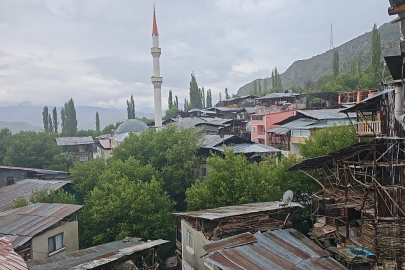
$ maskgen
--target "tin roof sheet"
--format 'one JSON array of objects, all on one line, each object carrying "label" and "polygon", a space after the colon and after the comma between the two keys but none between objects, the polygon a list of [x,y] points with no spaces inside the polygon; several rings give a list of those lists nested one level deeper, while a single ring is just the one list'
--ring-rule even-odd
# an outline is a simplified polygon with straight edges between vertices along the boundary
[{"label": "tin roof sheet", "polygon": [[28,269],[28,268],[23,258],[14,251],[11,241],[6,237],[0,237],[0,269],[5,270],[21,270]]},{"label": "tin roof sheet", "polygon": [[221,207],[212,209],[208,209],[199,211],[186,212],[174,213],[175,216],[179,216],[201,218],[203,219],[214,220],[234,216],[238,216],[246,214],[263,212],[281,209],[298,207],[302,208],[301,204],[293,202],[288,205],[289,206],[284,206],[282,202],[264,202],[260,203],[256,203],[246,204],[231,206]]},{"label": "tin roof sheet", "polygon": [[[338,109],[331,109],[311,110],[299,110],[297,111],[298,113],[314,119],[320,120],[333,119],[343,119],[347,118],[346,114],[340,112],[343,110],[340,108]],[[353,113],[350,113],[349,116],[351,118],[355,118],[357,114]]]},{"label": "tin roof sheet", "polygon": [[112,145],[111,147],[111,140],[109,139],[100,139],[99,142],[101,146],[105,149],[111,149]]},{"label": "tin roof sheet", "polygon": [[279,127],[274,128],[267,131],[267,132],[276,134],[283,135],[287,134],[292,128],[303,127],[308,126],[314,124],[318,122],[318,120],[311,119],[305,118],[299,118],[299,119],[292,121],[283,125]]},{"label": "tin roof sheet", "polygon": [[207,261],[225,270],[236,269],[244,270],[253,269],[303,269],[340,270],[347,269],[329,257],[327,253],[309,239],[294,229],[285,229],[283,230],[268,231],[264,233],[258,232],[252,235],[256,240],[249,239],[248,235],[244,236],[241,240],[245,239],[245,243],[235,240],[241,237],[240,235],[232,237],[204,246],[204,249],[208,252]]},{"label": "tin roof sheet", "polygon": [[0,186],[0,210],[12,205],[14,201],[18,198],[22,198],[28,201],[32,195],[33,191],[38,190],[50,189],[57,190],[61,188],[66,185],[72,183],[68,180],[46,180],[26,179],[18,180],[13,184],[6,186]]},{"label": "tin roof sheet", "polygon": [[273,93],[269,94],[260,98],[255,99],[257,100],[272,99],[279,98],[292,97],[296,97],[300,96],[300,94],[290,93]]},{"label": "tin roof sheet", "polygon": [[86,136],[88,137],[60,137],[56,138],[57,145],[59,146],[76,145],[89,144],[93,144],[94,142],[92,137],[90,136]]},{"label": "tin roof sheet", "polygon": [[62,171],[49,170],[34,168],[17,167],[11,166],[0,166],[0,169],[13,170],[31,171],[44,174],[68,174],[68,172]]},{"label": "tin roof sheet", "polygon": [[244,143],[240,144],[236,144],[232,146],[222,146],[222,145],[215,147],[211,148],[222,152],[226,150],[224,148],[233,149],[234,153],[240,154],[261,153],[273,153],[280,152],[282,151],[278,149],[270,146],[259,144],[248,144]]},{"label": "tin roof sheet", "polygon": [[6,211],[0,213],[0,236],[6,236],[10,238],[14,248],[16,248],[24,244],[37,234],[40,233],[66,217],[78,211],[83,206],[79,205],[61,204],[38,203]]},{"label": "tin roof sheet", "polygon": [[127,238],[123,240],[112,242],[77,251],[68,253],[64,255],[57,256],[40,260],[31,260],[27,262],[30,270],[57,269],[75,269],[79,270],[84,269],[93,269],[107,264],[127,256],[170,242],[168,241],[159,239],[153,241],[143,242],[138,238]]}]

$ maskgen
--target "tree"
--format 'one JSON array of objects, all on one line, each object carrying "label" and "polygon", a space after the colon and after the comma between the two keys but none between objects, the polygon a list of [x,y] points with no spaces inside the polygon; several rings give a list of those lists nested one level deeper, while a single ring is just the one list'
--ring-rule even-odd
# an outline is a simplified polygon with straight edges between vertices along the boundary
[{"label": "tree", "polygon": [[226,87],[225,89],[225,98],[226,100],[230,99],[230,97],[228,93],[228,89]]},{"label": "tree", "polygon": [[206,104],[207,108],[211,108],[212,106],[212,95],[211,90],[210,88],[207,92],[207,99]]},{"label": "tree", "polygon": [[66,119],[66,116],[65,109],[63,106],[61,109],[61,132],[62,134],[66,134],[67,132],[66,121],[65,123]]},{"label": "tree", "polygon": [[257,95],[258,93],[257,81],[255,80],[254,79],[253,93],[253,95]]},{"label": "tree", "polygon": [[174,203],[170,198],[162,189],[159,183],[154,179],[150,182],[143,182],[135,178],[121,177],[118,171],[112,177],[106,181],[102,181],[86,198],[84,207],[79,220],[81,224],[81,247],[90,246],[121,239],[135,235],[145,240],[162,239],[167,239],[174,229],[172,215]]},{"label": "tree", "polygon": [[118,159],[122,161],[126,160],[131,156],[138,160],[145,166],[149,164],[161,175],[163,189],[169,193],[172,197],[184,193],[185,189],[191,185],[195,178],[194,172],[198,161],[197,152],[200,147],[200,143],[201,131],[193,128],[187,129],[183,129],[169,124],[165,129],[158,131],[152,129],[145,131],[140,134],[130,134],[120,146],[113,148],[113,160]]},{"label": "tree", "polygon": [[259,80],[258,87],[258,94],[257,92],[258,96],[262,96],[261,81],[262,80]]},{"label": "tree", "polygon": [[170,109],[165,111],[165,117],[164,115],[163,120],[165,120],[176,117],[180,111],[177,107],[173,107]]},{"label": "tree", "polygon": [[66,192],[62,189],[55,190],[53,189],[45,189],[41,190],[34,190],[30,198],[30,202],[33,203],[39,203],[37,202],[46,203],[52,203],[73,204],[77,204],[77,202],[74,195]]},{"label": "tree", "polygon": [[362,53],[360,52],[358,56],[357,69],[358,76],[361,78],[361,67]]},{"label": "tree", "polygon": [[52,118],[50,114],[48,114],[48,123],[49,127],[48,128],[48,132],[52,133],[53,131],[54,133],[53,123]]},{"label": "tree", "polygon": [[179,109],[178,96],[177,95],[175,96],[174,107],[176,107],[178,109]]},{"label": "tree", "polygon": [[43,127],[45,132],[48,132],[49,130],[49,126],[48,111],[48,107],[46,106],[44,106],[42,116],[43,114]]},{"label": "tree", "polygon": [[95,122],[96,126],[96,133],[98,133],[99,135],[100,131],[100,121],[99,114],[100,113],[96,112],[96,118]]},{"label": "tree", "polygon": [[333,65],[333,74],[336,78],[339,74],[339,54],[337,49],[334,49],[332,65]]},{"label": "tree", "polygon": [[222,96],[220,92],[219,94],[219,102],[223,101],[222,100]]},{"label": "tree", "polygon": [[205,92],[204,87],[203,86],[201,89],[202,98],[201,96],[202,103],[202,107],[203,109],[206,108]]},{"label": "tree", "polygon": [[189,102],[186,97],[184,100],[184,111],[188,111],[190,108]]},{"label": "tree", "polygon": [[197,108],[202,109],[202,103],[200,90],[198,87],[198,85],[194,73],[191,74],[190,88],[189,95],[190,93],[190,98],[189,100],[191,108]]},{"label": "tree", "polygon": [[76,112],[74,102],[72,98],[67,102],[65,102],[64,106],[61,111],[61,113],[62,133],[69,136],[75,136],[77,131],[77,125]]},{"label": "tree", "polygon": [[350,65],[350,74],[353,76],[357,75],[356,74],[356,67],[357,65],[356,58],[352,58]]},{"label": "tree", "polygon": [[358,140],[356,137],[356,133],[352,126],[346,125],[335,125],[331,127],[327,127],[323,129],[316,130],[313,136],[305,140],[305,144],[300,144],[300,152],[303,157],[308,158],[316,157],[325,155],[331,152],[336,151],[345,147],[349,146],[358,142]]},{"label": "tree", "polygon": [[51,161],[50,160],[49,164],[44,166],[44,169],[50,170],[65,171],[69,171],[69,169],[73,166],[76,161],[76,158],[70,154],[66,153],[60,153],[62,154],[55,155]]},{"label": "tree", "polygon": [[127,113],[128,119],[135,119],[135,104],[134,99],[132,94],[130,100],[127,100]]},{"label": "tree", "polygon": [[372,31],[371,52],[371,65],[375,81],[376,81],[376,83],[379,78],[378,74],[381,68],[381,55],[382,51],[381,46],[381,37],[376,24],[373,25]]},{"label": "tree", "polygon": [[9,146],[10,146],[9,139],[13,138],[12,137],[12,134],[10,130],[7,128],[4,128],[0,129],[0,165],[4,164],[3,162],[8,145]]},{"label": "tree", "polygon": [[267,78],[265,78],[264,81],[264,87],[262,95],[265,94],[267,94],[268,90],[267,83]]},{"label": "tree", "polygon": [[57,110],[55,106],[52,112],[53,114],[53,122],[54,132],[57,133],[58,133],[58,124],[57,111]]},{"label": "tree", "polygon": [[171,107],[172,109],[174,105],[173,103],[172,90],[169,90],[168,103],[168,108],[170,111]]},{"label": "tree", "polygon": [[272,91],[277,92],[282,92],[283,90],[282,82],[281,80],[281,76],[278,72],[276,66],[272,72]]}]

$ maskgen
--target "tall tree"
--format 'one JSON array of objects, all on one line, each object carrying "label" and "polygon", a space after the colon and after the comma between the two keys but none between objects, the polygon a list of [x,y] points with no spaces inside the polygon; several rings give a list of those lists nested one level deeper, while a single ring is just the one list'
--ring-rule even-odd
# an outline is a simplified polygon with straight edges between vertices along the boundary
[{"label": "tall tree", "polygon": [[212,106],[212,94],[210,88],[207,92],[207,97],[206,104],[207,108],[211,108]]},{"label": "tall tree", "polygon": [[172,90],[169,90],[168,103],[168,108],[170,111],[171,107],[172,109],[174,105],[173,103]]},{"label": "tall tree", "polygon": [[201,89],[202,95],[202,99],[201,97],[202,103],[202,107],[203,109],[206,108],[205,92],[203,85]]},{"label": "tall tree", "polygon": [[75,136],[77,132],[77,123],[76,112],[74,102],[72,98],[67,102],[65,102],[64,106],[61,111],[62,132],[63,133],[69,136]]},{"label": "tall tree", "polygon": [[128,119],[135,119],[135,104],[134,99],[132,94],[130,100],[127,100],[127,113]]},{"label": "tall tree", "polygon": [[46,106],[44,106],[42,116],[43,114],[43,127],[45,132],[48,132],[49,130],[49,124],[48,111],[48,107]]},{"label": "tall tree", "polygon": [[357,63],[356,58],[352,58],[350,65],[350,72],[352,76],[355,76],[356,74],[356,69]]},{"label": "tall tree", "polygon": [[48,132],[52,133],[53,131],[54,133],[53,123],[52,119],[51,114],[48,114],[48,123],[49,127],[48,128]]},{"label": "tall tree", "polygon": [[381,67],[381,55],[382,51],[381,46],[381,37],[376,24],[374,24],[372,31],[371,52],[371,65],[374,77],[374,78],[377,82],[378,78],[378,74]]},{"label": "tall tree", "polygon": [[222,100],[222,95],[223,94],[219,93],[219,102],[223,101]]},{"label": "tall tree", "polygon": [[332,65],[333,67],[333,74],[336,78],[339,74],[339,54],[337,49],[334,49]]},{"label": "tall tree", "polygon": [[10,145],[8,141],[10,139],[13,137],[11,131],[7,128],[4,128],[0,129],[0,165],[4,165],[3,161],[7,148],[8,145]]},{"label": "tall tree", "polygon": [[226,87],[225,89],[225,98],[226,100],[230,99],[230,97],[228,93],[228,89]]},{"label": "tall tree", "polygon": [[267,78],[265,78],[264,81],[264,87],[262,95],[263,94],[267,94],[268,90],[267,83]]},{"label": "tall tree", "polygon": [[357,72],[360,79],[361,77],[361,75],[362,71],[361,73],[362,58],[362,52],[360,52],[358,56],[357,68]]},{"label": "tall tree", "polygon": [[198,88],[198,84],[195,76],[193,72],[191,75],[190,87],[189,91],[190,99],[189,98],[190,107],[194,108],[198,108],[200,109],[202,108],[201,93],[200,89]]},{"label": "tall tree", "polygon": [[100,123],[99,114],[100,113],[96,112],[96,118],[95,122],[96,126],[96,132],[99,133],[100,133]]},{"label": "tall tree", "polygon": [[64,105],[61,109],[61,133],[63,134],[67,133],[66,120],[65,106]]},{"label": "tall tree", "polygon": [[174,108],[175,106],[178,110],[179,108],[178,97],[176,94],[174,102]]},{"label": "tall tree", "polygon": [[272,91],[277,92],[282,92],[283,90],[282,82],[281,80],[281,76],[278,72],[276,66],[272,72]]},{"label": "tall tree", "polygon": [[253,91],[253,95],[257,95],[258,93],[257,81],[255,79],[254,84]]},{"label": "tall tree", "polygon": [[53,124],[54,132],[57,133],[58,133],[58,126],[59,122],[58,124],[57,110],[55,106],[52,112],[53,114]]},{"label": "tall tree", "polygon": [[258,87],[258,96],[261,96],[262,95],[261,80],[259,80]]},{"label": "tall tree", "polygon": [[189,110],[190,109],[189,106],[189,102],[186,97],[184,100],[184,110],[185,112]]}]

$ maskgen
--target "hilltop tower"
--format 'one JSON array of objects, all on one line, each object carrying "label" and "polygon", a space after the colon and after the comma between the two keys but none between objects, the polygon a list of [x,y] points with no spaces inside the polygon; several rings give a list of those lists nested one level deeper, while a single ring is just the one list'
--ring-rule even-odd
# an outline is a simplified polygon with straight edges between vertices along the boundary
[{"label": "hilltop tower", "polygon": [[161,48],[159,48],[159,37],[156,20],[155,12],[155,8],[154,6],[153,15],[153,23],[152,38],[153,46],[151,49],[151,53],[153,57],[153,75],[151,78],[152,83],[154,86],[154,97],[155,119],[155,125],[158,129],[162,127],[162,114],[161,91],[161,86],[163,81],[160,75],[160,67],[159,60],[161,53]]}]

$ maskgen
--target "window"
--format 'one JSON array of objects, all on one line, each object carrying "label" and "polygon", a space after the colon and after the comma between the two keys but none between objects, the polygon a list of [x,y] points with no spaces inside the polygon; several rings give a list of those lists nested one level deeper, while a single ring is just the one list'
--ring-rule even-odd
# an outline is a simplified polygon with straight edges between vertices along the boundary
[{"label": "window", "polygon": [[256,126],[252,127],[253,131],[253,133],[256,133]]},{"label": "window", "polygon": [[85,162],[89,160],[88,156],[80,156],[80,158],[79,158],[81,162]]},{"label": "window", "polygon": [[252,118],[252,120],[256,121],[260,121],[263,120],[263,116],[261,116],[253,115]]},{"label": "window", "polygon": [[291,136],[298,137],[309,137],[310,133],[309,130],[292,130],[291,132]]},{"label": "window", "polygon": [[186,229],[186,248],[192,255],[194,252],[194,240],[193,235],[190,231]]},{"label": "window", "polygon": [[59,234],[48,238],[48,252],[51,253],[62,248],[63,246],[63,233],[61,233]]}]

